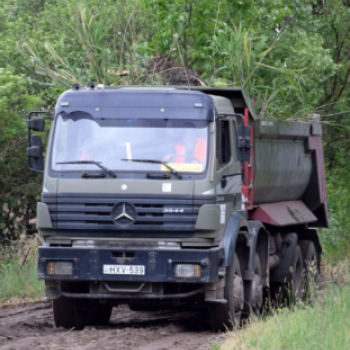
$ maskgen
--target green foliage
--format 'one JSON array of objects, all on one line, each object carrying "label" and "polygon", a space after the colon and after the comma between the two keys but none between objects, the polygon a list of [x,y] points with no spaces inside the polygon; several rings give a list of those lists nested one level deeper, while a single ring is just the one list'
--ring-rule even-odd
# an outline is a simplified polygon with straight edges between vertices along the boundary
[{"label": "green foliage", "polygon": [[202,63],[206,60],[208,47],[208,43],[216,29],[217,22],[221,5],[225,6],[225,1],[220,1],[216,2],[204,0],[193,1],[183,0],[172,1],[172,2],[160,0],[145,0],[143,3],[153,25],[152,31],[154,32],[152,39],[148,44],[148,48],[156,53],[170,53],[177,57],[183,66],[187,68],[196,67],[202,67]]},{"label": "green foliage", "polygon": [[242,87],[249,91],[255,85],[253,81],[253,76],[256,70],[261,68],[261,64],[269,52],[273,47],[268,45],[266,36],[258,37],[240,27],[232,27],[225,25],[223,29],[219,29],[213,39],[212,54],[212,61],[216,68],[215,75],[227,80],[230,85]]},{"label": "green foliage", "polygon": [[[327,178],[328,202],[329,206],[330,222],[331,226],[329,230],[321,230],[320,233],[323,245],[325,259],[332,264],[337,263],[349,256],[350,246],[349,234],[350,230],[350,218],[349,214],[350,208],[350,176],[346,163],[343,168],[338,168],[329,173]],[[344,160],[349,159],[348,156],[339,155],[341,161]]]},{"label": "green foliage", "polygon": [[263,117],[274,116],[284,119],[289,118],[304,119],[308,113],[323,112],[319,105],[320,96],[322,96],[324,91],[324,85],[335,73],[338,67],[334,62],[329,49],[325,49],[322,37],[318,34],[311,35],[303,30],[299,29],[294,31],[287,31],[281,34],[266,59],[265,64],[269,66],[274,66],[274,69],[266,70],[260,75],[260,82],[270,82],[269,91],[270,95],[275,94],[274,100],[267,104],[258,106]]},{"label": "green foliage", "polygon": [[302,118],[308,113],[321,112],[319,103],[324,93],[325,85],[336,73],[340,67],[325,44],[322,31],[322,19],[313,14],[315,5],[311,2],[306,4],[299,1],[295,2],[238,1],[234,3],[223,0],[216,2],[204,0],[179,0],[170,2],[162,0],[144,0],[143,4],[151,20],[152,40],[142,46],[143,51],[151,55],[155,53],[166,53],[176,58],[181,66],[188,68],[196,68],[201,72],[202,78],[211,85],[222,86],[243,86],[252,94],[260,117],[272,117],[281,119],[294,118]]},{"label": "green foliage", "polygon": [[211,64],[213,57],[211,56],[212,46],[212,42],[216,37],[218,31],[226,26],[232,27],[241,25],[247,31],[253,24],[266,30],[270,30],[283,21],[283,17],[289,13],[289,8],[284,5],[282,1],[267,2],[263,0],[255,1],[238,1],[234,2],[226,0],[215,1],[205,0],[176,0],[171,2],[164,0],[142,0],[144,7],[150,19],[151,29],[153,33],[152,40],[148,42],[148,49],[161,54],[167,53],[173,55],[185,68],[195,68],[201,70],[208,70],[208,60]]},{"label": "green foliage", "polygon": [[[136,15],[138,11],[137,6],[137,0],[125,2],[121,1],[114,2],[108,1],[101,2],[97,1],[73,0],[58,0],[57,4],[45,7],[42,13],[43,18],[51,18],[51,28],[42,41],[38,40],[37,37],[25,37],[18,45],[19,50],[31,63],[35,68],[35,74],[41,76],[38,80],[67,87],[76,82],[84,85],[90,80],[109,85],[120,84],[120,79],[117,73],[125,67],[128,59],[128,68],[133,69],[132,64],[134,60],[132,46],[135,36],[135,31],[141,27],[143,21],[142,17]],[[55,32],[59,27],[60,37],[56,40],[52,40],[53,28]],[[42,22],[40,28],[45,26],[47,19]],[[59,4],[61,11],[56,11]],[[53,12],[56,17],[51,17]]]},{"label": "green foliage", "polygon": [[219,343],[215,342],[210,342],[209,346],[210,348],[210,350],[220,350],[221,346]]},{"label": "green foliage", "polygon": [[44,283],[37,280],[37,259],[34,247],[30,247],[26,249],[22,248],[18,250],[14,250],[13,248],[6,248],[1,251],[0,260],[0,306],[1,304],[1,300],[14,299],[36,299],[44,297]]},{"label": "green foliage", "polygon": [[282,73],[289,73],[283,68],[278,68],[266,65],[265,61],[271,50],[274,50],[274,42],[269,43],[269,38],[263,35],[258,36],[255,32],[243,30],[242,26],[232,28],[225,24],[222,29],[219,29],[213,39],[211,48],[212,68],[213,75],[211,79],[212,85],[223,86],[239,86],[245,88],[253,97],[258,98],[261,91],[266,91],[267,87],[260,77],[266,75],[268,70],[276,70]]},{"label": "green foliage", "polygon": [[27,142],[26,119],[26,115],[28,111],[39,108],[41,101],[41,97],[30,95],[31,85],[27,80],[20,76],[13,74],[11,70],[5,69],[0,69],[0,126],[1,130],[0,137],[0,203],[2,210],[0,212],[0,246],[24,233],[29,220],[34,216],[33,207],[39,187],[36,177],[26,169],[26,146]]},{"label": "green foliage", "polygon": [[36,107],[40,102],[40,98],[30,95],[28,89],[30,85],[27,80],[23,77],[13,74],[11,70],[0,68],[0,112],[1,110],[0,119],[0,125],[2,132],[0,135],[0,143],[5,143],[11,140],[17,135],[22,133],[26,130],[26,126],[24,122],[26,116],[24,113],[25,110],[29,110]]},{"label": "green foliage", "polygon": [[[0,75],[0,168],[2,175],[0,195],[1,203],[10,208],[0,216],[1,233],[0,238],[4,240],[4,232],[15,232],[10,217],[15,210],[17,215],[31,217],[34,209],[28,214],[23,202],[33,203],[39,189],[40,179],[27,171],[25,153],[26,143],[25,114],[32,109],[52,109],[59,94],[74,81],[84,85],[91,79],[108,85],[149,83],[160,84],[162,79],[147,79],[147,60],[163,54],[176,61],[179,67],[197,70],[203,81],[216,86],[242,86],[251,93],[259,117],[284,119],[288,118],[303,119],[309,113],[320,113],[324,121],[324,133],[331,217],[334,224],[329,234],[322,236],[328,252],[340,245],[344,248],[349,229],[346,211],[349,196],[347,176],[350,172],[349,158],[350,74],[350,22],[350,7],[345,0],[324,1],[280,0],[275,1],[257,0],[238,1],[220,0],[129,0],[70,0],[0,0],[0,28],[2,35],[0,54]],[[119,75],[124,69],[130,73],[126,78]]]},{"label": "green foliage", "polygon": [[312,308],[300,306],[293,312],[288,309],[282,309],[275,311],[273,315],[259,322],[253,323],[242,332],[236,332],[231,336],[229,335],[226,341],[221,348],[223,350],[238,350],[245,349],[250,350],[254,349],[259,350],[293,350],[297,349],[314,350],[325,349],[330,350],[347,349],[350,339],[348,309],[350,301],[350,287],[338,288],[332,284],[325,292],[322,302],[319,302]]}]

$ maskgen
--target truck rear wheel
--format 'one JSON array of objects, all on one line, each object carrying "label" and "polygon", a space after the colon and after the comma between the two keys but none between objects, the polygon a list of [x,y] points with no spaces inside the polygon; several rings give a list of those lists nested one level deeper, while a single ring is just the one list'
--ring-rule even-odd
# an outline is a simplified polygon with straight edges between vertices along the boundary
[{"label": "truck rear wheel", "polygon": [[251,314],[260,315],[262,305],[263,295],[263,291],[261,277],[261,269],[260,258],[258,254],[259,253],[255,253],[254,260],[254,272],[253,281],[244,281],[244,288],[245,294],[244,307],[242,315],[243,318],[247,319]]},{"label": "truck rear wheel", "polygon": [[60,327],[61,326],[65,328],[75,328],[75,330],[82,330],[85,326],[86,318],[86,314],[83,309],[81,303],[83,302],[79,299],[62,297],[62,296],[57,299],[54,299],[52,304],[53,306],[53,311],[54,319],[56,327]]},{"label": "truck rear wheel", "polygon": [[302,300],[304,283],[304,269],[303,258],[300,246],[297,244],[295,248],[292,265],[290,271],[290,275],[287,282],[284,287],[283,297],[287,304],[292,305],[301,300]]},{"label": "truck rear wheel", "polygon": [[305,268],[305,272],[304,291],[303,296],[304,300],[308,302],[312,302],[316,297],[316,292],[318,272],[318,264],[319,266],[318,256],[313,242],[309,240],[300,241],[300,246],[303,258]]},{"label": "truck rear wheel", "polygon": [[224,304],[219,304],[213,303],[209,305],[209,313],[211,328],[215,331],[220,330],[224,331],[241,325],[241,317],[243,308],[244,296],[244,291],[243,282],[239,260],[235,252],[232,267],[227,267],[226,270],[225,280],[224,297],[228,302]]}]

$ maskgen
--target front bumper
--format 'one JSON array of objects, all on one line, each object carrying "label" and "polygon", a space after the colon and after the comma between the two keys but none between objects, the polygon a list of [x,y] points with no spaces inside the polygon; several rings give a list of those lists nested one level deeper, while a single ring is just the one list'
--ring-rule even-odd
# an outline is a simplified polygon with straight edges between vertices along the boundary
[{"label": "front bumper", "polygon": [[[200,249],[159,249],[139,248],[135,249],[129,248],[124,249],[120,248],[82,248],[60,247],[39,247],[38,252],[38,278],[47,281],[85,281],[89,282],[93,281],[126,282],[160,282],[195,283],[199,284],[214,283],[218,282],[219,266],[222,266],[224,262],[224,252],[222,248]],[[134,266],[144,266],[145,271],[145,275],[103,274],[103,265]],[[195,264],[200,265],[201,273],[199,277],[179,277],[175,276],[174,268],[176,264]],[[69,262],[73,263],[72,275],[53,275],[48,273],[48,262],[58,262],[56,261]]]}]

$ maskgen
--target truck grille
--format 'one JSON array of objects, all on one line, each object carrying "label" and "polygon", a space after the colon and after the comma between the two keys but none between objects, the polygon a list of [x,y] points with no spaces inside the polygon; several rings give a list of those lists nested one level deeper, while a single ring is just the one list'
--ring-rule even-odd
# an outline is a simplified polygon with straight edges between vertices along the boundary
[{"label": "truck grille", "polygon": [[215,196],[167,195],[145,195],[141,196],[137,195],[95,194],[76,194],[68,193],[54,194],[42,193],[42,201],[48,205],[53,226],[62,235],[72,235],[96,236],[96,231],[102,231],[105,236],[140,236],[140,234],[146,236],[150,234],[169,237],[172,232],[181,237],[193,236],[199,209],[202,205],[215,203]]}]

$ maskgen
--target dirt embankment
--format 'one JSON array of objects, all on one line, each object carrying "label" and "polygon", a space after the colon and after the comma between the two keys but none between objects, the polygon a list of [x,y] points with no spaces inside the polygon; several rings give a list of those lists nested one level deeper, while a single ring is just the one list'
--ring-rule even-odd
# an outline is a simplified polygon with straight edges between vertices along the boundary
[{"label": "dirt embankment", "polygon": [[50,301],[31,303],[0,307],[0,350],[15,350],[44,349],[51,350],[96,350],[176,350],[208,350],[212,348],[209,344],[220,343],[224,339],[223,335],[213,334],[210,330],[207,320],[207,314],[181,310],[172,310],[135,312],[123,305],[113,309],[112,317],[108,326],[94,327],[87,327],[82,331],[77,331],[60,328],[55,329]]}]

